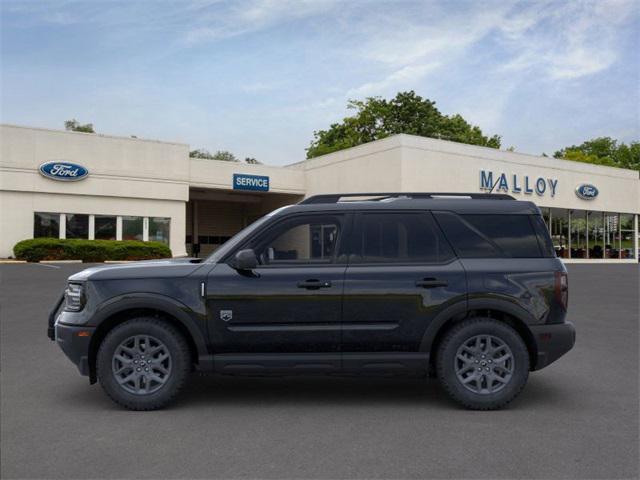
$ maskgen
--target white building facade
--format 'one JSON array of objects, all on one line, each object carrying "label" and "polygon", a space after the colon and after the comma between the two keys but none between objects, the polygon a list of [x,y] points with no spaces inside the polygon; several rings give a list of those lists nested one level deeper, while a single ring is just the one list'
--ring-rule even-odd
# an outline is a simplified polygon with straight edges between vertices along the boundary
[{"label": "white building facade", "polygon": [[507,193],[517,199],[533,201],[541,208],[559,256],[573,262],[638,262],[638,215],[640,211],[640,172],[516,153],[402,134],[288,166],[278,167],[190,158],[187,144],[13,126],[0,125],[0,258],[12,257],[15,243],[28,238],[43,237],[157,241],[168,243],[174,255],[207,255],[240,229],[271,210],[318,193],[382,192],[480,192]]}]

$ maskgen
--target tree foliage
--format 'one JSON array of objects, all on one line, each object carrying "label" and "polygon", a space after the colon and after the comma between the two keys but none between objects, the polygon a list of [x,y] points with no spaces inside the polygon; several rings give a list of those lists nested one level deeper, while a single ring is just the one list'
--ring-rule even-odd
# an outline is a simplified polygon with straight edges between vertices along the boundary
[{"label": "tree foliage", "polygon": [[313,140],[307,150],[307,158],[311,158],[387,137],[391,135],[402,133],[422,136],[496,148],[500,148],[501,137],[497,135],[486,137],[480,128],[469,123],[459,114],[448,116],[442,114],[431,100],[422,98],[413,91],[398,93],[395,98],[388,100],[378,97],[369,97],[364,100],[349,100],[347,107],[356,111],[354,115],[344,118],[341,123],[334,123],[326,130],[315,131]]},{"label": "tree foliage", "polygon": [[198,149],[190,151],[190,157],[195,158],[226,161],[234,162],[238,162],[238,159],[231,152],[227,151],[221,151],[219,150],[212,154],[206,149]]},{"label": "tree foliage", "polygon": [[73,120],[68,120],[64,122],[66,131],[69,131],[89,133],[95,133],[94,128],[92,123],[81,124],[75,119],[71,119]]},{"label": "tree foliage", "polygon": [[554,158],[559,158],[587,163],[631,169],[640,171],[640,141],[633,141],[628,145],[608,137],[599,137],[584,142],[580,145],[573,145],[562,149],[554,153]]},{"label": "tree foliage", "polygon": [[252,157],[246,157],[244,161],[245,161],[246,164],[251,164],[260,165],[263,163]]}]

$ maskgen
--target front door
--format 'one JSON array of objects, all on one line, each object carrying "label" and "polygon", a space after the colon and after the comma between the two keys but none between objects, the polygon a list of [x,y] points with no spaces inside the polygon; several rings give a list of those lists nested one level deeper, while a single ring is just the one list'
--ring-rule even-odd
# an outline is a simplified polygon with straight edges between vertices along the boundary
[{"label": "front door", "polygon": [[[253,272],[239,272],[226,263],[217,264],[209,274],[206,284],[209,336],[215,354],[267,354],[262,357],[252,355],[249,363],[259,368],[260,364],[271,367],[269,361],[282,362],[274,354],[298,354],[302,357],[311,353],[333,353],[332,366],[339,368],[341,305],[346,264],[338,254],[345,225],[345,215],[303,214],[286,218],[260,232],[240,249],[253,248],[260,264]],[[303,365],[293,355],[286,363]]]},{"label": "front door", "polygon": [[467,288],[464,270],[429,212],[412,211],[382,212],[363,212],[356,216],[352,247],[353,251],[346,274],[343,310],[343,365],[345,369],[380,369],[388,371],[394,367],[403,368],[418,364],[426,368],[426,352],[419,352],[420,343],[431,320],[446,307],[456,302],[465,302]]}]

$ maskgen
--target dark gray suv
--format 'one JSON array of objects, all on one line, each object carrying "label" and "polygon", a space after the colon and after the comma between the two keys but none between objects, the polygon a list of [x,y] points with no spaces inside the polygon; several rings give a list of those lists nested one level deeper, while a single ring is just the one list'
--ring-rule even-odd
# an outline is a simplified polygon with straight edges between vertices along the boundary
[{"label": "dark gray suv", "polygon": [[49,336],[94,384],[98,380],[108,395],[121,406],[137,410],[160,409],[175,397],[193,370],[234,375],[351,374],[436,375],[449,396],[468,408],[484,410],[504,407],[524,388],[529,372],[543,368],[571,349],[575,341],[575,327],[566,321],[568,285],[566,268],[555,254],[539,209],[531,202],[516,201],[507,195],[411,193],[371,193],[342,195],[319,195],[270,213],[236,235],[207,259],[178,259],[89,268],[70,277],[65,292],[49,317]]}]

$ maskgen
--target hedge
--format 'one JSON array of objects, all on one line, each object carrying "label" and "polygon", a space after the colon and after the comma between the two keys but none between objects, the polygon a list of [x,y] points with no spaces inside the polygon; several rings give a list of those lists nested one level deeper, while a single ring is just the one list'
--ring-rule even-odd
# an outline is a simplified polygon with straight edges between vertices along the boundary
[{"label": "hedge", "polygon": [[13,248],[15,258],[32,262],[43,260],[81,260],[85,262],[101,262],[107,260],[141,260],[163,258],[168,258],[172,256],[171,251],[167,245],[157,242],[101,240],[42,238],[37,238],[20,241]]}]

